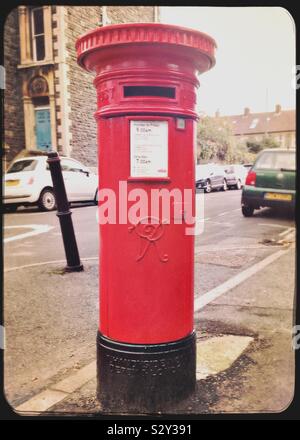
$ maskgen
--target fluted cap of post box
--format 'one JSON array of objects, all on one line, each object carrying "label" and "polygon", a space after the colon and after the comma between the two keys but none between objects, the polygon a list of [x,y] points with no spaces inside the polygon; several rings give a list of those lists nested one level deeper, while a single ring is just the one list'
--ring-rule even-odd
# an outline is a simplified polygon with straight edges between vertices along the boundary
[{"label": "fluted cap of post box", "polygon": [[155,53],[160,46],[169,49],[172,53],[185,54],[193,61],[197,70],[201,73],[206,71],[213,67],[215,63],[215,59],[214,55],[216,44],[213,38],[201,32],[187,28],[173,25],[157,23],[128,23],[105,26],[97,28],[79,37],[76,43],[77,57],[78,63],[87,70],[94,71],[93,62],[86,63],[87,56],[96,51],[105,51],[116,46],[125,48],[133,45],[139,56],[138,50],[151,47]]}]

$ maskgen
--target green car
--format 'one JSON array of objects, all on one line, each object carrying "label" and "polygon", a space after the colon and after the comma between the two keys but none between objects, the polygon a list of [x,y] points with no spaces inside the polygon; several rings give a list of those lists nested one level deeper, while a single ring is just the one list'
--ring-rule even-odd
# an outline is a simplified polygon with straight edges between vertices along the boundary
[{"label": "green car", "polygon": [[295,150],[277,149],[264,149],[258,156],[254,164],[248,173],[242,193],[242,212],[245,217],[249,217],[253,215],[254,210],[263,207],[275,207],[284,208],[289,207],[294,209],[295,204],[296,164],[296,154]]}]

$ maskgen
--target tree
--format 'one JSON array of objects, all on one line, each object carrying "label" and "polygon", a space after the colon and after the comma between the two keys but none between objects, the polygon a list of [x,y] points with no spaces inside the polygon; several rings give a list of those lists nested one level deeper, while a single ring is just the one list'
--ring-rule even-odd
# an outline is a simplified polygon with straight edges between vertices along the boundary
[{"label": "tree", "polygon": [[256,154],[266,148],[278,148],[280,145],[276,140],[269,136],[264,136],[262,140],[260,141],[247,141],[247,148],[250,153],[252,153]]},{"label": "tree", "polygon": [[234,144],[232,128],[229,121],[219,118],[214,118],[206,116],[199,121],[197,132],[197,158],[203,161],[225,161],[229,152],[233,147]]},{"label": "tree", "polygon": [[243,142],[237,140],[234,135],[232,126],[230,121],[225,118],[204,116],[199,121],[197,129],[197,161],[206,162],[212,161],[228,163],[253,163],[258,153],[265,148],[277,148],[281,145],[271,136],[265,136],[259,141],[255,141],[247,140]]},{"label": "tree", "polygon": [[227,158],[227,162],[230,163],[242,163],[240,164],[247,163],[253,163],[256,157],[256,154],[249,151],[246,144],[243,142],[237,142],[234,146]]}]

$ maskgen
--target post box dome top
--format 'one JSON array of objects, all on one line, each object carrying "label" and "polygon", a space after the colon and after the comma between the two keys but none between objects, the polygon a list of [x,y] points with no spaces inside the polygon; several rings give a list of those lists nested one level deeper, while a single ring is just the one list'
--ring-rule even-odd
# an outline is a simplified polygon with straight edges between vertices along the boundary
[{"label": "post box dome top", "polygon": [[215,60],[214,54],[216,46],[215,40],[206,34],[192,29],[173,25],[157,23],[127,23],[125,24],[119,24],[100,27],[90,31],[78,38],[76,42],[77,58],[79,65],[84,67],[84,59],[86,55],[94,51],[115,46],[134,45],[143,45],[147,44],[156,45],[160,45],[165,44],[193,50],[196,57],[207,57],[209,61],[207,70],[215,65]]}]

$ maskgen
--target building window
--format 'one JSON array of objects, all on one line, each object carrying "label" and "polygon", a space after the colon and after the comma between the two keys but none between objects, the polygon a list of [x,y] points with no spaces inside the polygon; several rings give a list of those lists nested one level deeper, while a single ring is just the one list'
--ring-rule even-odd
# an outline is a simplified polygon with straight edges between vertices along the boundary
[{"label": "building window", "polygon": [[31,21],[32,37],[33,59],[35,61],[40,61],[45,59],[45,39],[44,22],[44,18],[43,7],[33,8],[31,11]]}]

